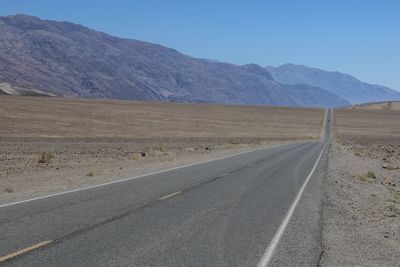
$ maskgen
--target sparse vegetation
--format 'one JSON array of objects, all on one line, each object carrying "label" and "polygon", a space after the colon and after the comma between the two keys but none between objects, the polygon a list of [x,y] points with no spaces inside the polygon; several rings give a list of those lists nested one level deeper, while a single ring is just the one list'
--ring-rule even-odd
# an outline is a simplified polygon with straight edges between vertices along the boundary
[{"label": "sparse vegetation", "polygon": [[396,217],[400,215],[400,209],[398,208],[393,204],[389,205],[385,207],[384,215],[388,217]]},{"label": "sparse vegetation", "polygon": [[15,190],[11,187],[6,187],[4,191],[8,193],[13,193],[14,191]]},{"label": "sparse vegetation", "polygon": [[230,142],[231,144],[236,145],[240,143],[239,140],[235,139],[232,139]]},{"label": "sparse vegetation", "polygon": [[386,201],[391,202],[396,204],[400,204],[400,192],[396,192],[392,197],[393,198],[391,198]]},{"label": "sparse vegetation", "polygon": [[156,156],[169,155],[169,153],[163,145],[159,145],[159,146],[152,147],[149,152],[150,155],[152,156]]},{"label": "sparse vegetation", "polygon": [[370,171],[369,170],[366,174],[359,176],[359,180],[364,181],[370,182],[372,181],[376,181],[377,178],[374,172]]},{"label": "sparse vegetation", "polygon": [[368,171],[366,175],[369,179],[374,179],[375,180],[377,178],[374,172],[370,171]]},{"label": "sparse vegetation", "polygon": [[54,156],[51,152],[47,151],[42,151],[44,152],[41,152],[39,156],[38,163],[44,164],[45,163],[50,163],[51,159],[55,157]]},{"label": "sparse vegetation", "polygon": [[90,172],[85,175],[87,177],[93,177],[94,176],[94,172]]}]

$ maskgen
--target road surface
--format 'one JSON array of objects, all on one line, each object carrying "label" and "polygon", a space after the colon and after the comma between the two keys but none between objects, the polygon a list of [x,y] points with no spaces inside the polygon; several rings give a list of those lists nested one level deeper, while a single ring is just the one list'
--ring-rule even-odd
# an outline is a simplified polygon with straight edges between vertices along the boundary
[{"label": "road surface", "polygon": [[0,266],[11,266],[281,266],[296,265],[312,266],[318,264],[321,248],[320,244],[322,184],[326,174],[326,164],[331,127],[330,122],[331,112],[327,110],[322,140],[286,144],[244,153],[229,157],[86,189],[0,206]]}]

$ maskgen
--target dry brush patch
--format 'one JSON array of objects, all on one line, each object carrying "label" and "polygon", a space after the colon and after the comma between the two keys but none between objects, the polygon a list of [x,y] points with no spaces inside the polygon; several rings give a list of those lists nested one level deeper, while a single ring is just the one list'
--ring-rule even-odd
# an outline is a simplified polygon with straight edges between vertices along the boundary
[{"label": "dry brush patch", "polygon": [[54,157],[54,156],[51,152],[47,151],[44,151],[39,154],[38,163],[50,163],[51,159],[55,158]]},{"label": "dry brush patch", "polygon": [[89,177],[93,177],[95,175],[94,172],[90,171],[92,172],[89,172],[84,176]]}]

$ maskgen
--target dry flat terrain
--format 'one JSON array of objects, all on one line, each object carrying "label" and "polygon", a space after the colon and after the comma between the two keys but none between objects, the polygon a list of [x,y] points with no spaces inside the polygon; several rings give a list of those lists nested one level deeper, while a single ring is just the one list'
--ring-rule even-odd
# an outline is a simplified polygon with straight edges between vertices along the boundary
[{"label": "dry flat terrain", "polygon": [[335,111],[335,141],[331,146],[323,219],[323,240],[324,252],[321,259],[322,266],[399,266],[400,258],[400,120],[400,111],[385,109],[379,110],[344,109]]},{"label": "dry flat terrain", "polygon": [[304,139],[311,139],[320,137],[324,113],[323,109],[307,109],[181,104],[99,100],[85,100],[38,97],[22,97],[0,96],[0,199],[2,203],[122,178],[225,155],[275,143]]},{"label": "dry flat terrain", "polygon": [[400,110],[400,101],[392,101],[390,102],[384,102],[370,103],[358,105],[351,107],[351,109],[362,110]]}]

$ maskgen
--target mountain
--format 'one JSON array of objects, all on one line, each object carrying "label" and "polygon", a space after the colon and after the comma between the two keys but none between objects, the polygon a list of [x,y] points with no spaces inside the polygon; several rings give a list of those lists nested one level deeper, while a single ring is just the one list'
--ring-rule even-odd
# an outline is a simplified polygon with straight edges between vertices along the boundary
[{"label": "mountain", "polygon": [[193,58],[182,54],[175,50],[155,44],[134,40],[115,37],[67,22],[58,22],[45,20],[25,15],[0,17],[0,86],[11,88],[13,92],[27,91],[32,90],[36,93],[69,97],[106,98],[161,101],[264,105],[301,106],[343,106],[349,104],[346,100],[323,89],[307,85],[297,86],[285,85],[275,81],[266,69],[254,64],[241,66],[208,60]]},{"label": "mountain", "polygon": [[276,68],[270,66],[265,68],[272,74],[272,77],[279,82],[292,85],[299,84],[306,84],[323,88],[350,101],[353,104],[394,100],[400,100],[400,92],[391,89],[383,86],[370,84],[362,82],[355,78],[347,74],[336,72],[325,71],[320,69],[312,68],[301,65],[285,64]]}]

